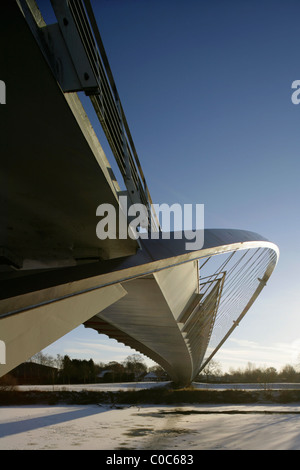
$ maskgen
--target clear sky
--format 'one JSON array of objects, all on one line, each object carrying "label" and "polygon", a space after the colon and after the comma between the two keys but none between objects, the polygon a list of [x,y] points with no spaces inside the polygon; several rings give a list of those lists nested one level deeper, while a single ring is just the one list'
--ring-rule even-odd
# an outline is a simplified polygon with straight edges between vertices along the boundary
[{"label": "clear sky", "polygon": [[[155,203],[205,204],[205,228],[235,228],[255,231],[277,244],[280,250],[279,263],[266,288],[236,330],[215,357],[226,371],[229,367],[245,367],[249,361],[259,366],[273,366],[279,369],[286,364],[300,363],[299,253],[298,242],[300,235],[299,205],[300,147],[300,106],[292,103],[292,82],[300,79],[300,4],[297,0],[147,0],[93,0],[92,4],[102,38],[152,198]],[[43,351],[52,354],[68,354],[72,357],[92,358],[96,361],[122,360],[133,351],[93,331],[80,327]],[[101,143],[111,162],[109,147],[99,132]],[[98,134],[98,125],[93,123]]]}]

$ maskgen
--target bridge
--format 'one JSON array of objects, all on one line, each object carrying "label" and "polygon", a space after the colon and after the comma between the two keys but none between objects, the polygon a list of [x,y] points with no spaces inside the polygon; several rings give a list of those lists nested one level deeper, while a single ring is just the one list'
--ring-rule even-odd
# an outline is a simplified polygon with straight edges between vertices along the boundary
[{"label": "bridge", "polygon": [[[82,324],[135,349],[161,365],[176,383],[189,384],[213,357],[242,319],[267,283],[278,261],[279,251],[276,245],[258,234],[238,229],[205,229],[203,246],[187,250],[186,232],[164,234],[161,230],[151,197],[89,0],[50,0],[58,22],[50,25],[46,24],[34,0],[3,0],[0,21],[1,49],[1,79],[6,87],[6,101],[1,107],[0,244],[0,340],[5,346],[5,364],[0,364],[0,377],[73,329]],[[81,93],[90,99],[108,142],[123,181],[118,182],[82,104]],[[116,238],[96,236],[96,209],[101,204],[108,204],[116,210]],[[147,209],[140,221],[142,237],[124,237],[119,227],[131,227],[131,220],[120,205],[124,195],[132,205],[139,204]]]}]

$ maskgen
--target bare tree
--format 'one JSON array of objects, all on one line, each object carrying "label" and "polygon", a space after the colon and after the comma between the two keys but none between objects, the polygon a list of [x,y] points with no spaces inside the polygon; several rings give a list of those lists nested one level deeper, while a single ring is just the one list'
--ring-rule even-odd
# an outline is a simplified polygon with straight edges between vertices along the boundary
[{"label": "bare tree", "polygon": [[206,380],[207,382],[210,377],[218,377],[222,375],[222,371],[220,363],[217,361],[212,359],[201,372],[201,376],[202,374],[206,376]]},{"label": "bare tree", "polygon": [[128,371],[128,372],[133,373],[136,379],[138,379],[142,374],[147,372],[147,367],[145,363],[142,355],[138,354],[134,354],[127,357],[124,362],[124,365]]}]

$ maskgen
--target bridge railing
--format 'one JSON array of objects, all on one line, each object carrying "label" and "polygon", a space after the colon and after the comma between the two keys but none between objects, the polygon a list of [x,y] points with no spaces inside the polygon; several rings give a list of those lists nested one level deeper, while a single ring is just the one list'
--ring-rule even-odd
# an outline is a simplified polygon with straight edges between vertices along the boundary
[{"label": "bridge railing", "polygon": [[143,227],[153,231],[159,231],[159,221],[153,209],[151,197],[130,131],[113,76],[90,1],[86,0],[51,0],[52,6],[58,21],[59,31],[51,28],[51,39],[55,41],[55,36],[61,35],[68,50],[60,53],[65,56],[70,55],[73,69],[71,74],[69,68],[68,73],[64,72],[59,74],[59,80],[64,92],[84,91],[90,98],[123,178],[127,191],[127,195],[131,204],[142,204],[147,208],[148,218],[144,220]]}]

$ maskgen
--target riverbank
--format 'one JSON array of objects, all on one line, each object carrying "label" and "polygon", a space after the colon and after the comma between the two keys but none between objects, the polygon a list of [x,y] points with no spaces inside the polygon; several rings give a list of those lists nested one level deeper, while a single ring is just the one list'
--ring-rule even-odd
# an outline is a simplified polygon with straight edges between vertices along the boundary
[{"label": "riverbank", "polygon": [[37,387],[27,387],[10,390],[2,390],[0,393],[0,406],[33,405],[43,404],[52,405],[66,404],[71,405],[81,405],[100,404],[112,406],[131,405],[142,405],[146,404],[153,405],[208,404],[244,404],[267,403],[282,404],[300,402],[300,389],[276,389],[266,388],[262,389],[232,388],[225,389],[197,388],[193,387],[180,389],[175,389],[168,386],[158,386],[139,388],[124,388],[105,390],[81,386],[77,388],[72,386],[68,389],[64,387],[56,389]]}]

